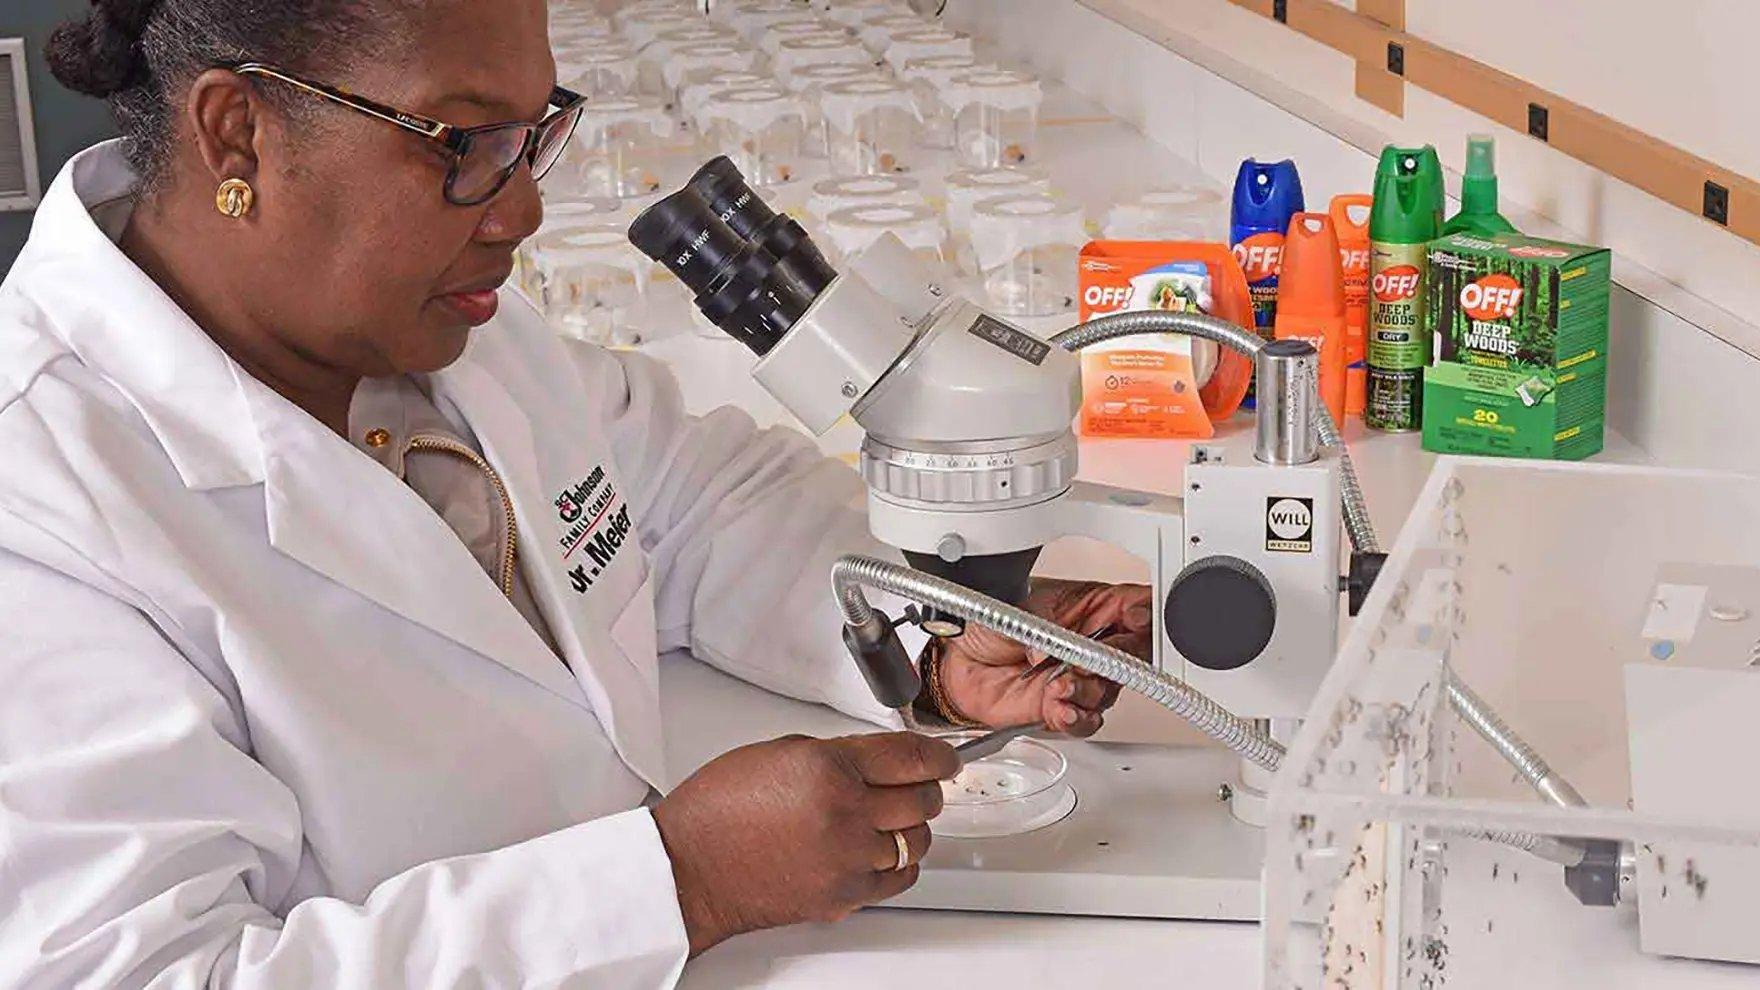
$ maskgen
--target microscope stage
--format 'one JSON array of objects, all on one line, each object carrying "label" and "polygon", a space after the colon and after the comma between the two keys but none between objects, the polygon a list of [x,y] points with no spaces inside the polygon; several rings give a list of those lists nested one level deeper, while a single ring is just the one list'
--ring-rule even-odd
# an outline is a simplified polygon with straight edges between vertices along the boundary
[{"label": "microscope stage", "polygon": [[[1262,831],[1236,821],[1218,795],[1221,784],[1238,780],[1239,759],[1226,751],[1200,747],[1054,741],[1070,763],[1067,778],[1077,793],[1076,809],[1059,822],[1018,836],[976,839],[936,838],[916,887],[887,905],[895,907],[1129,917],[1254,921],[1260,918],[1260,882],[1264,845]],[[661,691],[669,769],[675,782],[716,756],[738,746],[792,732],[829,736],[876,730],[823,707],[783,698],[739,681],[685,655],[673,654],[661,658]]]},{"label": "microscope stage", "polygon": [[1053,743],[1070,761],[1067,777],[1077,792],[1076,809],[1062,821],[1022,835],[977,839],[935,838],[917,886],[888,904],[899,907],[1186,919],[1258,920],[1264,844],[1261,831],[1236,821],[1218,795],[1220,785],[1238,777],[1239,758],[1223,751],[1204,748],[1072,741]]}]

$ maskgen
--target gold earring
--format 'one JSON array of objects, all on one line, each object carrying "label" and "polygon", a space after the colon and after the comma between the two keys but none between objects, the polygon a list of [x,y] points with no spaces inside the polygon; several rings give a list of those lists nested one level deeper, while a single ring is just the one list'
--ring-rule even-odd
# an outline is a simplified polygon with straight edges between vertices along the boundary
[{"label": "gold earring", "polygon": [[244,179],[230,178],[221,183],[216,194],[216,207],[221,214],[234,219],[242,218],[251,211],[254,201],[254,190]]}]

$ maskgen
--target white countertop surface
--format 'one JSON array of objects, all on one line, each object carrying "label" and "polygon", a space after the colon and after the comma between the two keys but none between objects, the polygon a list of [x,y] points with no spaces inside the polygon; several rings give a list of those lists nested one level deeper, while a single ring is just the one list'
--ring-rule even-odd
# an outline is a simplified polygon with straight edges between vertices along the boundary
[{"label": "white countertop surface", "polygon": [[681,986],[690,990],[773,988],[777,990],[899,990],[967,990],[1002,986],[1012,990],[1168,986],[1208,990],[1234,990],[1259,986],[1259,929],[1255,924],[1178,922],[868,909],[836,926],[805,926],[744,936],[712,949],[687,967]]}]

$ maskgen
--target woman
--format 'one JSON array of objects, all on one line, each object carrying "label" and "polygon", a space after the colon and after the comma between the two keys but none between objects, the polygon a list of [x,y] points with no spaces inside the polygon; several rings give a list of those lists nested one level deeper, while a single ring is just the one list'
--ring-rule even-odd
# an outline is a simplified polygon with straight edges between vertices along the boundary
[{"label": "woman", "polygon": [[[0,685],[0,985],[666,986],[691,955],[737,932],[842,915],[908,888],[955,760],[948,746],[910,734],[771,741],[722,756],[655,802],[664,786],[655,652],[679,648],[762,686],[885,722],[842,652],[824,575],[840,552],[885,552],[866,536],[856,477],[788,431],[761,432],[736,411],[688,418],[672,381],[650,360],[561,342],[503,285],[517,245],[541,220],[536,180],[566,139],[577,102],[554,85],[542,0],[95,0],[91,16],[54,36],[50,64],[67,86],[110,99],[125,136],[73,160],[44,200],[27,247],[0,292]],[[948,716],[1090,734],[1115,691],[1095,678],[1028,676],[1020,649],[973,631],[937,649],[931,677]],[[1044,583],[1033,607],[1140,653],[1149,637],[1146,591]]]}]

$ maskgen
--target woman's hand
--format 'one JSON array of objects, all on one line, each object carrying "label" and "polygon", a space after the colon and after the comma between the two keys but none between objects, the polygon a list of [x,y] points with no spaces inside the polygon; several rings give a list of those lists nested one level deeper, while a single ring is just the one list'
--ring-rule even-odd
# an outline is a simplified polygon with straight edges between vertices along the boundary
[{"label": "woman's hand", "polygon": [[[959,773],[958,757],[947,743],[910,732],[824,739],[792,736],[736,749],[703,766],[657,805],[652,813],[672,864],[692,956],[735,934],[807,921],[837,921],[861,907],[897,895],[916,883],[919,861],[931,844],[927,821],[941,812],[942,793],[938,782]],[[898,850],[893,832],[902,832],[909,846],[908,868],[895,872]]]},{"label": "woman's hand", "polygon": [[[942,696],[962,717],[997,728],[1041,722],[1049,729],[1077,736],[1090,736],[1102,726],[1103,712],[1117,700],[1118,686],[1086,672],[1053,664],[1040,665],[1045,655],[1029,653],[1022,645],[973,623],[962,635],[943,641],[937,662]],[[1147,661],[1151,656],[1153,628],[1150,588],[1139,585],[1121,585],[1034,578],[1026,610]]]}]

